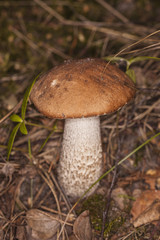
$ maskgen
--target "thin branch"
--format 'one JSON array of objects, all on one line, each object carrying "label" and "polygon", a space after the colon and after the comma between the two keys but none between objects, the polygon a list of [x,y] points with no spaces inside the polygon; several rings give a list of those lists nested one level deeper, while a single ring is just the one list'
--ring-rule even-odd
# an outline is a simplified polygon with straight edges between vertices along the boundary
[{"label": "thin branch", "polygon": [[40,0],[35,0],[33,1],[39,5],[44,9],[58,20],[63,23],[65,22],[65,19],[63,17],[50,7],[44,2]]},{"label": "thin branch", "polygon": [[11,26],[9,28],[10,32],[11,31],[18,37],[24,41],[33,49],[37,51],[39,51],[39,47],[32,41],[27,37],[15,28]]},{"label": "thin branch", "polygon": [[17,111],[21,106],[23,99],[21,99],[19,103],[8,113],[1,119],[0,120],[0,124],[6,120],[12,113]]},{"label": "thin branch", "polygon": [[96,2],[97,2],[105,8],[115,16],[122,21],[122,22],[127,23],[130,21],[123,15],[109,4],[103,0],[96,0]]}]

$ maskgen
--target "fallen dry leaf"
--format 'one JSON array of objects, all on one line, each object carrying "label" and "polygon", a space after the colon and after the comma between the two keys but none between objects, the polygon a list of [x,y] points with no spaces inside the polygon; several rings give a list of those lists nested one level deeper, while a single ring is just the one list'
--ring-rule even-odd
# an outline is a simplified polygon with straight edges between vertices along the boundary
[{"label": "fallen dry leaf", "polygon": [[137,217],[133,223],[134,227],[138,227],[144,224],[159,220],[160,218],[160,200],[157,200],[155,201],[144,211]]},{"label": "fallen dry leaf", "polygon": [[131,211],[132,217],[133,215],[132,221],[134,222],[135,219],[146,209],[157,199],[160,200],[160,191],[158,190],[145,190],[147,191],[143,191],[141,195],[136,200],[133,204]]},{"label": "fallen dry leaf", "polygon": [[73,228],[73,231],[75,235],[78,240],[91,240],[92,238],[92,230],[90,221],[89,212],[87,209],[86,211],[82,212],[75,221]]},{"label": "fallen dry leaf", "polygon": [[12,176],[15,170],[14,165],[8,162],[7,163],[6,162],[0,171],[1,180],[0,183],[0,192],[7,188],[12,180]]},{"label": "fallen dry leaf", "polygon": [[15,170],[15,168],[13,164],[8,162],[7,163],[6,162],[1,170],[2,173],[5,174],[6,178],[7,177],[9,176],[10,178],[13,174]]},{"label": "fallen dry leaf", "polygon": [[59,229],[60,225],[59,221],[58,220],[58,216],[54,214],[48,214],[45,212],[41,211],[37,209],[32,209],[27,212],[26,217],[28,226],[32,229],[32,233],[31,234],[33,238],[39,240],[39,239],[44,240],[46,240],[50,238],[56,234]]}]

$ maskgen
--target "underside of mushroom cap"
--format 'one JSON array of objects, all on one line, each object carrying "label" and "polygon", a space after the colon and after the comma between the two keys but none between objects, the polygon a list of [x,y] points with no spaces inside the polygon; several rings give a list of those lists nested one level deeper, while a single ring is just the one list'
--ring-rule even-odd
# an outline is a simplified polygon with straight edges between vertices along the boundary
[{"label": "underside of mushroom cap", "polygon": [[127,103],[131,99],[135,96],[135,87],[133,81],[123,72],[115,66],[109,64],[105,61],[101,59],[94,59],[88,58],[79,60],[67,61],[59,66],[55,67],[45,74],[41,76],[34,86],[31,93],[31,99],[38,110],[48,117],[55,118],[75,118],[95,116],[107,114],[115,111]]}]

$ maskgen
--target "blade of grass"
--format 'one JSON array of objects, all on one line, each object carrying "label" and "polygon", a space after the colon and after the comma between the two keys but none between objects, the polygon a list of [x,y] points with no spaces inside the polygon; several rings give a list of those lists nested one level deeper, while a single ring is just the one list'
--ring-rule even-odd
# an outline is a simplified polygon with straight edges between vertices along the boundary
[{"label": "blade of grass", "polygon": [[50,131],[54,130],[53,129],[53,128],[43,125],[30,122],[26,121],[25,120],[25,124],[31,126],[42,128],[46,129]]},{"label": "blade of grass", "polygon": [[28,151],[30,159],[32,158],[32,153],[31,146],[31,142],[29,138],[28,139]]},{"label": "blade of grass", "polygon": [[156,57],[144,56],[137,56],[139,57],[135,57],[128,60],[130,65],[135,62],[137,62],[147,60],[153,60],[160,61],[160,58]]},{"label": "blade of grass", "polygon": [[30,94],[32,89],[35,82],[39,76],[41,74],[37,75],[36,77],[31,84],[27,89],[24,95],[21,109],[21,116],[24,121],[25,118],[26,111],[27,105],[27,104],[29,97]]},{"label": "blade of grass", "polygon": [[16,136],[17,132],[21,125],[21,123],[18,123],[14,128],[11,133],[10,136],[8,143],[7,152],[7,162],[9,159],[10,155],[14,141],[14,140]]},{"label": "blade of grass", "polygon": [[49,134],[41,146],[38,152],[42,152],[41,151],[44,147],[53,133],[55,132],[56,128],[57,121],[56,120],[53,126],[53,129]]}]

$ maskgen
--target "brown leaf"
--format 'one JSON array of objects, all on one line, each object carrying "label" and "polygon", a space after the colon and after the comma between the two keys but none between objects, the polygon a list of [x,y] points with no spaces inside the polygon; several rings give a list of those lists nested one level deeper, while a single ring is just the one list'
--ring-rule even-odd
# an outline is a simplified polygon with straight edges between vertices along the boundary
[{"label": "brown leaf", "polygon": [[15,170],[14,165],[10,163],[7,162],[7,164],[6,162],[0,171],[0,175],[1,179],[0,184],[0,191],[2,191],[7,188],[12,180],[12,176]]},{"label": "brown leaf", "polygon": [[160,201],[160,191],[158,190],[145,190],[147,191],[143,191],[141,195],[136,200],[133,204],[131,211],[131,213],[133,217],[132,221],[133,221],[146,209],[157,199],[159,199]]},{"label": "brown leaf", "polygon": [[60,224],[58,220],[58,216],[54,214],[48,214],[45,212],[41,211],[37,209],[32,209],[28,211],[26,215],[27,222],[29,226],[32,230],[32,234],[35,239],[39,239],[44,240],[48,239],[55,235],[59,229],[60,225]]},{"label": "brown leaf", "polygon": [[156,221],[160,219],[160,200],[157,200],[155,201],[144,211],[137,217],[133,223],[134,227],[137,227],[144,224],[149,223],[153,221]]},{"label": "brown leaf", "polygon": [[89,212],[87,209],[86,211],[82,212],[75,221],[73,228],[73,231],[75,235],[78,240],[91,240],[92,238],[92,230],[90,221]]},{"label": "brown leaf", "polygon": [[13,174],[15,170],[14,165],[11,163],[7,162],[7,164],[6,162],[1,170],[2,173],[5,174],[6,178],[8,175],[10,178]]}]

